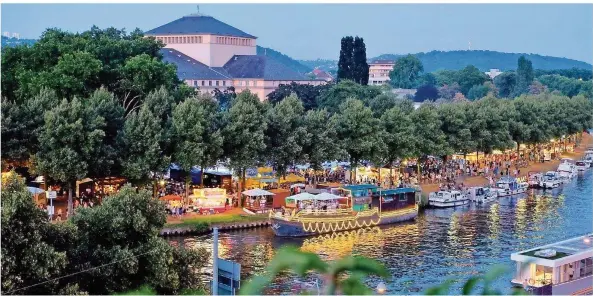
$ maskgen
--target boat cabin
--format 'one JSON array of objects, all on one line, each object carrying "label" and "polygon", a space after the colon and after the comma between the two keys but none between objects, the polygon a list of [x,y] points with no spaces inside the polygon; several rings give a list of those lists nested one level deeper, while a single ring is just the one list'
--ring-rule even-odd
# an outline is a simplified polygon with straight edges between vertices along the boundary
[{"label": "boat cabin", "polygon": [[382,212],[398,210],[402,209],[411,208],[415,206],[416,200],[416,189],[412,188],[398,188],[394,189],[381,190],[377,192],[377,199],[373,199],[373,206],[381,207],[380,208]]},{"label": "boat cabin", "polygon": [[593,290],[593,234],[586,235],[539,247],[511,254],[511,259],[516,262],[516,273],[514,277],[511,281],[515,286],[521,286],[525,289],[534,292],[531,294],[546,295],[573,295],[577,294],[582,295],[590,294]]},{"label": "boat cabin", "polygon": [[502,177],[496,184],[496,187],[501,189],[516,190],[519,188],[519,185],[516,179],[511,177],[505,176],[506,177]]},{"label": "boat cabin", "polygon": [[339,196],[348,197],[351,201],[353,211],[362,211],[370,209],[373,195],[377,193],[379,188],[375,185],[365,184],[360,185],[350,185],[332,189],[331,193]]}]

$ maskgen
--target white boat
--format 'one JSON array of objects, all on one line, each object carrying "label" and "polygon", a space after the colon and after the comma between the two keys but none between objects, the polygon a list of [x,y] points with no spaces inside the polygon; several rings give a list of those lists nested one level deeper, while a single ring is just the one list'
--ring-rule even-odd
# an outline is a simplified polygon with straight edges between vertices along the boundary
[{"label": "white boat", "polygon": [[537,188],[541,187],[541,182],[543,181],[544,177],[543,173],[529,172],[528,183],[528,187],[531,188]]},{"label": "white boat", "polygon": [[465,205],[469,203],[469,200],[468,196],[459,191],[454,190],[450,191],[442,191],[434,192],[429,194],[429,206],[440,207],[449,207]]},{"label": "white boat", "polygon": [[557,170],[557,171],[560,175],[560,177],[565,177],[569,179],[571,179],[577,176],[577,170],[575,166],[572,162],[572,159],[567,158],[563,158]]},{"label": "white boat", "polygon": [[503,176],[496,184],[496,188],[493,189],[497,194],[498,197],[502,197],[523,194],[527,191],[527,183],[519,183],[515,178],[508,176]]},{"label": "white boat", "polygon": [[583,158],[583,160],[587,165],[588,163],[589,167],[593,167],[593,150],[589,151],[589,149]]},{"label": "white boat", "polygon": [[563,182],[560,178],[558,173],[554,171],[548,171],[543,177],[543,178],[540,184],[540,187],[546,189],[551,189],[559,187]]},{"label": "white boat", "polygon": [[528,295],[590,295],[593,291],[593,233],[581,236],[562,241],[511,254],[511,260],[515,261],[516,267],[515,275],[511,281],[512,285],[523,288]]},{"label": "white boat", "polygon": [[485,203],[490,202],[496,200],[497,196],[496,192],[487,187],[470,187],[467,192],[467,194],[470,200],[477,203]]},{"label": "white boat", "polygon": [[575,166],[578,172],[579,171],[584,171],[591,165],[589,165],[583,161],[577,161],[576,163],[575,161]]}]

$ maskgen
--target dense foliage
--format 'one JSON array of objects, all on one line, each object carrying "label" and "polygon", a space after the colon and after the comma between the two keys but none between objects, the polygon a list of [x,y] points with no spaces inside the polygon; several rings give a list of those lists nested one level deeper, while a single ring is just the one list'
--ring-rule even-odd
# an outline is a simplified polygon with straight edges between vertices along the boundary
[{"label": "dense foliage", "polygon": [[11,174],[2,184],[2,294],[74,294],[78,293],[109,294],[137,288],[145,284],[152,286],[161,294],[177,293],[184,289],[196,289],[203,288],[199,269],[206,264],[209,255],[202,249],[178,249],[157,235],[166,221],[164,204],[153,198],[151,192],[126,186],[112,198],[107,199],[100,207],[78,209],[76,215],[64,223],[53,224],[48,221],[45,213],[35,205],[28,190],[15,174]]},{"label": "dense foliage", "polygon": [[[591,71],[591,64],[585,62],[559,57],[544,56],[535,54],[509,53],[485,50],[467,50],[439,51],[435,51],[415,53],[413,55],[419,59],[425,67],[425,72],[432,72],[440,70],[459,70],[469,65],[473,65],[482,71],[487,71],[493,68],[497,68],[502,71],[506,71],[516,69],[517,59],[523,55],[533,62],[534,69],[551,70],[576,68],[577,69]],[[338,60],[299,60],[299,62],[311,68],[319,68],[325,71],[329,71],[337,67]],[[379,60],[396,60],[406,55],[388,54],[384,54],[376,57],[370,58],[370,61]]]},{"label": "dense foliage", "polygon": [[337,76],[338,80],[351,80],[362,85],[367,85],[369,76],[369,65],[367,64],[366,53],[366,47],[362,37],[357,37],[347,36],[342,38],[340,54],[338,63]]}]

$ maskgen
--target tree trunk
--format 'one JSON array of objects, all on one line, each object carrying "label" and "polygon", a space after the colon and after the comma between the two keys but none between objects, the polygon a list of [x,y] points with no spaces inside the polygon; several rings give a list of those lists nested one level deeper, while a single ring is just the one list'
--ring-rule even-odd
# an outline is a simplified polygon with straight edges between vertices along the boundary
[{"label": "tree trunk", "polygon": [[203,165],[201,165],[200,183],[200,188],[204,188],[204,180],[205,168],[204,170],[205,166]]},{"label": "tree trunk", "polygon": [[76,181],[71,181],[69,182],[68,183],[68,205],[67,209],[68,209],[67,213],[67,217],[73,213],[73,188],[72,184]]},{"label": "tree trunk", "polygon": [[393,165],[393,161],[391,161],[390,164],[390,174],[389,179],[390,179],[389,181],[390,183],[389,184],[391,189],[391,186],[393,186],[393,168],[392,170]]},{"label": "tree trunk", "polygon": [[158,198],[158,178],[154,178],[153,183],[153,196],[154,198]]},{"label": "tree trunk", "polygon": [[[379,179],[378,182],[381,186],[382,183],[381,180],[381,171],[382,167],[379,167],[378,170],[379,170],[378,179]],[[381,187],[380,185],[379,187]]]},{"label": "tree trunk", "polygon": [[[242,179],[241,177],[242,186],[241,190],[245,190],[246,178],[245,179],[246,172],[246,168],[242,168]],[[241,192],[239,192],[239,199],[238,201],[239,207],[242,207],[242,203]]]},{"label": "tree trunk", "polygon": [[185,190],[185,194],[184,203],[185,205],[188,201],[189,193],[189,186],[191,178],[191,175],[187,176],[186,175]]}]

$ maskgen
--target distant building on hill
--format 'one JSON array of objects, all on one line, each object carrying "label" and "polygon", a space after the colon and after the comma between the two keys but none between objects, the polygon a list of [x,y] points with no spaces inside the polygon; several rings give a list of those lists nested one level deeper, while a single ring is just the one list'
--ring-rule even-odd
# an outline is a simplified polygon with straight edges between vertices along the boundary
[{"label": "distant building on hill", "polygon": [[487,72],[484,73],[490,77],[490,79],[494,79],[497,76],[503,73],[498,69],[490,69],[490,70],[491,71]]},{"label": "distant building on hill", "polygon": [[317,68],[313,70],[312,73],[317,79],[321,79],[328,82],[333,81],[334,79],[331,74]]},{"label": "distant building on hill", "polygon": [[417,90],[415,89],[406,89],[396,88],[398,89],[394,89],[390,90],[399,98],[415,97],[413,96],[415,96]]},{"label": "distant building on hill", "polygon": [[368,85],[382,85],[388,83],[389,79],[389,72],[394,69],[395,61],[391,60],[375,60],[369,64],[369,78]]},{"label": "distant building on hill", "polygon": [[299,83],[317,85],[327,83],[323,80],[310,78],[297,72],[267,56],[256,56],[256,37],[220,21],[210,16],[199,14],[192,14],[145,32],[145,36],[154,38],[164,43],[165,47],[161,51],[165,62],[174,63],[177,67],[177,76],[190,86],[198,88],[203,92],[208,92],[233,86],[237,92],[247,89],[256,94],[262,101],[281,84]]}]

